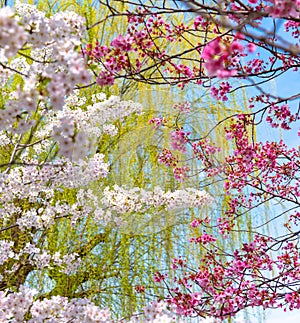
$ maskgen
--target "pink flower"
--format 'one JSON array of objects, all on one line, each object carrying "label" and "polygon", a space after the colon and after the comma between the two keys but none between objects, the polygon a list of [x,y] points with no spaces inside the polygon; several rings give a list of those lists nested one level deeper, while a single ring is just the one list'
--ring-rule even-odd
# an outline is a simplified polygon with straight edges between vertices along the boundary
[{"label": "pink flower", "polygon": [[160,126],[164,124],[166,121],[166,119],[161,117],[155,117],[157,118],[152,118],[149,122],[149,124],[153,124],[153,128],[156,130],[158,130]]},{"label": "pink flower", "polygon": [[300,16],[299,11],[300,1],[298,0],[270,0],[267,2],[271,2],[274,6],[266,6],[266,12],[268,12],[272,18],[292,17],[299,18]]},{"label": "pink flower", "polygon": [[177,180],[182,181],[187,177],[187,173],[189,170],[189,168],[185,166],[186,167],[175,167],[173,168],[173,172],[174,176]]},{"label": "pink flower", "polygon": [[248,52],[250,53],[254,53],[256,50],[256,45],[252,43],[248,43],[247,46]]},{"label": "pink flower", "polygon": [[132,45],[134,38],[129,35],[124,36],[120,35],[118,37],[114,39],[111,43],[111,46],[116,47],[114,48],[119,49],[123,51],[128,52],[132,50]]},{"label": "pink flower", "polygon": [[197,16],[194,20],[194,28],[197,29],[198,29],[199,24],[202,28],[204,28],[208,25],[207,24],[203,18],[202,16]]},{"label": "pink flower", "polygon": [[220,40],[218,39],[216,39],[212,41],[206,46],[205,47],[202,53],[202,58],[206,60],[206,59],[210,60],[211,59],[215,56],[220,54],[222,50],[222,48],[219,42]]},{"label": "pink flower", "polygon": [[114,84],[114,78],[112,74],[106,71],[103,71],[99,73],[101,74],[96,79],[97,84],[100,86],[110,85],[110,86]]},{"label": "pink flower", "polygon": [[199,226],[200,225],[200,221],[197,219],[193,219],[193,220],[190,225],[191,225],[191,227],[195,228]]},{"label": "pink flower", "polygon": [[232,51],[238,51],[240,52],[244,50],[244,46],[237,41],[235,41],[231,44],[230,49]]},{"label": "pink flower", "polygon": [[162,274],[158,272],[157,271],[154,275],[154,281],[156,282],[160,282],[164,280],[167,276],[166,274]]},{"label": "pink flower", "polygon": [[230,90],[233,87],[227,82],[222,82],[219,88],[217,88],[214,86],[212,86],[210,90],[211,94],[214,98],[218,100],[227,101],[228,99],[228,97],[226,95]]},{"label": "pink flower", "polygon": [[231,69],[225,66],[225,62],[232,66],[232,67],[236,66],[239,60],[238,55],[241,55],[244,50],[244,46],[237,41],[233,42],[230,47],[226,46],[222,46],[220,43],[221,39],[220,38],[216,38],[208,44],[205,47],[202,53],[202,57],[205,61],[204,65],[207,70],[209,76],[216,76],[222,79],[231,77],[237,74],[237,69]]},{"label": "pink flower", "polygon": [[172,139],[171,145],[174,150],[177,150],[183,153],[186,153],[186,149],[187,150],[185,146],[188,140],[187,137],[189,134],[190,133],[186,133],[182,130],[178,130],[171,133],[171,141]]}]

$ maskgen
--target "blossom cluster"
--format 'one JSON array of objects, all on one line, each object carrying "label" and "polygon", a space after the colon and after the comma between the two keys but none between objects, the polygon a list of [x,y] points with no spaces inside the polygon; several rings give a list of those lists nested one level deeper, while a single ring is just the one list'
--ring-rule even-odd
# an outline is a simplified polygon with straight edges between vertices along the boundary
[{"label": "blossom cluster", "polygon": [[159,187],[155,187],[153,191],[147,191],[138,187],[130,189],[126,189],[126,187],[121,187],[115,184],[111,190],[108,186],[103,192],[102,203],[112,210],[122,214],[129,212],[146,212],[154,207],[156,209],[161,207],[167,210],[172,210],[180,208],[193,207],[197,207],[211,203],[211,197],[206,192],[192,188],[177,190],[173,192],[169,191],[165,192]]},{"label": "blossom cluster", "polygon": [[[141,104],[130,101],[121,101],[120,97],[116,96],[111,96],[107,99],[102,95],[101,101],[95,97],[93,104],[87,105],[86,109],[86,113],[82,113],[79,117],[73,111],[73,117],[76,118],[76,122],[82,130],[88,125],[90,134],[98,135],[101,134],[101,126],[104,132],[109,132],[109,127],[113,128],[114,127],[113,123],[117,121],[122,121],[126,117],[133,114],[139,115],[143,113],[143,108]],[[65,113],[72,114],[70,110]],[[114,132],[112,130],[112,135]]]},{"label": "blossom cluster", "polygon": [[237,41],[233,42],[228,48],[221,45],[221,38],[215,39],[206,45],[202,53],[202,57],[205,61],[205,66],[210,76],[217,76],[220,78],[226,78],[234,76],[237,74],[237,69],[232,68],[228,69],[225,65],[225,61],[229,62],[228,58],[236,52],[242,52],[245,48]]},{"label": "blossom cluster", "polygon": [[[8,89],[14,76],[18,75],[25,84],[23,88],[10,93],[0,120],[0,129],[10,131],[14,133],[24,133],[37,125],[36,116],[37,111],[42,115],[47,113],[51,108],[55,111],[61,109],[64,104],[66,95],[69,95],[76,84],[87,84],[91,78],[91,74],[86,68],[84,59],[76,49],[84,32],[84,20],[73,12],[64,12],[58,13],[48,18],[44,13],[39,11],[33,6],[25,4],[17,3],[15,7],[15,15],[10,8],[1,8],[1,24],[3,25],[0,45],[3,49],[1,57],[1,68],[9,72],[1,74],[1,83],[4,90]],[[66,136],[65,141],[70,142],[76,139]],[[8,59],[18,53],[19,56]],[[29,57],[24,51],[30,52]],[[7,47],[11,50],[8,54]],[[68,151],[64,152],[68,155]]]},{"label": "blossom cluster", "polygon": [[[297,212],[291,212],[299,206],[298,196],[300,196],[298,179],[299,169],[299,151],[295,148],[290,148],[282,141],[262,142],[254,141],[249,134],[249,130],[254,126],[253,114],[239,114],[231,119],[230,126],[225,127],[225,137],[229,142],[233,142],[233,148],[232,153],[225,157],[223,161],[218,160],[216,153],[220,152],[220,148],[211,143],[208,138],[196,141],[192,143],[195,156],[204,164],[207,177],[225,176],[224,189],[228,195],[227,208],[223,215],[218,218],[216,225],[212,225],[204,219],[194,219],[191,225],[196,228],[203,224],[204,229],[202,234],[191,238],[189,241],[206,247],[207,252],[200,262],[200,267],[196,270],[185,270],[182,277],[178,273],[173,281],[177,286],[173,288],[167,297],[169,304],[175,306],[177,313],[189,316],[197,315],[198,311],[216,316],[223,320],[244,308],[260,306],[264,308],[274,308],[281,307],[292,310],[299,308],[299,299],[296,295],[299,276],[299,254],[292,238],[298,234],[299,217]],[[218,242],[218,237],[215,230],[213,235],[206,232],[207,227],[213,230],[217,228],[225,238],[237,228],[238,217],[258,206],[277,197],[291,205],[290,217],[284,226],[288,228],[290,233],[282,237],[274,237],[257,234],[252,242],[244,243],[242,247],[230,253],[226,251],[228,258],[222,259],[223,253],[215,254],[207,245],[211,244],[213,249]],[[271,104],[267,118],[270,123],[270,113],[281,124],[283,129],[289,129],[288,125],[298,118],[298,114],[292,114],[289,107],[285,105],[279,107]],[[167,283],[167,278],[164,274],[159,272],[157,282]],[[278,286],[285,286],[283,293]],[[167,153],[172,157],[172,150]],[[270,275],[274,270],[277,275]],[[175,271],[179,268],[176,264]]]},{"label": "blossom cluster", "polygon": [[5,7],[0,9],[0,25],[1,29],[0,34],[0,48],[2,51],[1,55],[8,57],[14,56],[20,48],[22,48],[25,43],[27,39],[27,36],[25,32],[24,27],[20,25],[18,19],[14,18],[14,14],[13,10],[8,7]]},{"label": "blossom cluster", "polygon": [[[141,105],[128,101],[122,101],[117,97],[112,96],[107,100],[102,95],[93,95],[93,105],[87,105],[87,112],[77,108],[86,104],[86,99],[80,98],[80,90],[73,90],[76,84],[86,84],[91,79],[91,75],[85,65],[85,61],[76,49],[85,31],[83,18],[71,12],[62,12],[48,18],[44,13],[37,10],[34,6],[18,3],[16,7],[16,15],[12,16],[13,12],[9,9],[1,9],[2,15],[12,24],[16,24],[27,38],[26,44],[31,50],[30,56],[26,61],[22,54],[23,42],[18,48],[20,55],[8,61],[3,55],[3,63],[0,67],[6,72],[1,74],[1,85],[9,87],[10,82],[16,73],[23,79],[25,84],[24,88],[10,93],[4,109],[0,119],[0,130],[8,130],[14,134],[22,134],[31,129],[39,130],[35,133],[42,138],[51,137],[60,145],[60,154],[75,161],[84,158],[89,152],[90,146],[103,132],[113,136],[117,133],[117,129],[112,123],[134,113],[141,113]],[[36,119],[37,111],[49,123],[41,129]],[[18,35],[16,30],[13,35]],[[13,37],[9,38],[13,41]]]},{"label": "blossom cluster", "polygon": [[[132,77],[143,73],[145,64],[147,64],[145,71],[150,68],[155,68],[158,61],[164,68],[161,72],[164,79],[169,79],[178,83],[179,87],[183,89],[188,82],[194,81],[198,84],[204,83],[198,76],[205,71],[195,65],[191,66],[164,50],[160,50],[161,42],[165,41],[172,42],[181,42],[185,39],[184,34],[193,31],[197,35],[196,40],[202,33],[211,33],[217,36],[203,44],[194,44],[190,51],[195,53],[204,64],[208,77],[212,77],[216,76],[222,79],[243,74],[243,69],[247,68],[247,64],[241,68],[240,57],[245,57],[255,52],[256,48],[255,43],[250,42],[243,44],[244,37],[240,34],[232,35],[224,41],[218,28],[213,28],[212,24],[200,16],[194,18],[193,27],[183,23],[177,24],[170,24],[163,16],[152,13],[147,9],[139,8],[136,13],[128,13],[128,21],[129,25],[124,35],[119,35],[111,41],[110,46],[101,45],[97,40],[95,44],[89,43],[83,51],[86,56],[91,59],[90,62],[91,66],[98,66],[99,74],[95,81],[101,86],[113,85],[116,79],[123,76]],[[181,54],[180,58],[186,57]],[[191,45],[190,41],[187,45]]]},{"label": "blossom cluster", "polygon": [[[156,40],[166,40],[170,42],[179,42],[183,33],[190,29],[182,23],[173,26],[160,15],[152,14],[147,10],[137,9],[137,13],[128,13],[128,22],[129,24],[126,35],[119,35],[111,41],[110,46],[100,45],[98,41],[94,44],[88,44],[83,52],[93,61],[99,64],[99,75],[96,80],[100,86],[113,85],[115,81],[122,73],[138,74],[142,71],[145,63],[150,64],[156,60],[166,60],[163,65],[167,64],[164,72],[173,73],[184,88],[185,79],[193,78],[198,71],[199,73],[199,68],[195,67],[191,68],[184,64],[176,64],[176,62],[168,58],[165,50],[159,51],[156,50],[158,44]],[[149,13],[149,18],[146,17]]]},{"label": "blossom cluster", "polygon": [[178,130],[171,132],[170,137],[171,135],[171,143],[172,149],[180,151],[182,153],[186,153],[187,149],[186,148],[186,144],[188,141],[188,134],[189,136],[190,132],[185,132],[181,129],[179,130]]},{"label": "blossom cluster", "polygon": [[270,14],[273,18],[288,17],[298,18],[299,20],[300,15],[300,11],[299,9],[300,5],[300,1],[298,0],[293,1],[289,0],[269,0],[266,2],[270,2],[272,4],[270,5],[265,8],[266,12]]},{"label": "blossom cluster", "polygon": [[[201,266],[195,271],[185,269],[185,274],[182,278],[177,276],[174,281],[179,287],[171,288],[171,292],[167,299],[169,304],[173,306],[178,314],[193,315],[200,309],[203,314],[210,313],[222,320],[229,316],[233,316],[239,309],[251,306],[262,306],[263,308],[276,307],[288,307],[290,310],[299,308],[299,299],[293,286],[295,282],[299,279],[299,256],[295,244],[290,242],[284,243],[284,247],[281,255],[272,258],[267,247],[276,246],[283,241],[276,242],[271,238],[267,238],[260,235],[256,235],[255,240],[249,244],[244,243],[241,250],[234,250],[233,259],[226,262],[225,266],[211,252],[207,252],[204,258],[201,259]],[[275,290],[276,285],[289,286],[284,298]],[[187,267],[185,260],[180,260],[181,265],[179,267],[177,264],[173,267],[175,271],[182,267]],[[277,270],[277,275],[273,278],[268,278],[268,271]],[[259,267],[260,275],[254,282],[250,277],[256,277],[254,273]],[[166,280],[166,276],[160,273],[156,273],[156,277],[163,277],[158,281]],[[232,284],[230,277],[240,281],[239,285]],[[191,292],[191,289],[194,284],[197,291]],[[264,280],[269,281],[265,287]]]},{"label": "blossom cluster", "polygon": [[[47,251],[37,247],[34,244],[28,243],[19,252],[13,251],[14,243],[13,241],[0,240],[0,265],[4,264],[8,261],[13,261],[17,264],[20,259],[26,259],[28,256],[28,265],[34,266],[38,270],[47,268],[51,268],[54,266],[59,266],[62,273],[71,274],[75,272],[80,265],[81,260],[78,254],[73,253],[62,255],[58,251],[52,255]],[[11,272],[6,270],[2,272],[2,277]]]},{"label": "blossom cluster", "polygon": [[[121,319],[116,321],[111,316],[109,309],[102,309],[86,298],[82,299],[70,299],[60,296],[53,296],[48,299],[45,298],[40,300],[36,299],[36,291],[21,285],[19,292],[12,292],[8,293],[0,291],[0,316],[1,322],[6,323],[13,321],[18,322],[38,323],[39,322],[53,322],[66,323],[71,321],[75,323],[89,323],[96,322],[111,323],[115,322],[136,323],[146,322],[155,323],[182,323],[183,321],[176,317],[166,308],[166,304],[162,302],[153,302],[148,304],[144,309],[142,314],[135,314],[127,320]],[[202,323],[211,323],[206,320]]]}]

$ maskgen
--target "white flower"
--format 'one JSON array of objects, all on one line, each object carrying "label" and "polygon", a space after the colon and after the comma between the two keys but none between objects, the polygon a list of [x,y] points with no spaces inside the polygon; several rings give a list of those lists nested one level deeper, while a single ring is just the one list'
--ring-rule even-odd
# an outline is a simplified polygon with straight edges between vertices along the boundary
[{"label": "white flower", "polygon": [[107,125],[103,125],[103,129],[104,133],[109,134],[107,135],[113,136],[117,135],[118,131],[118,129],[112,124],[105,124]]},{"label": "white flower", "polygon": [[17,18],[13,17],[14,13],[9,7],[5,7],[0,9],[0,47],[4,49],[4,54],[6,57],[10,57],[16,54],[17,52],[23,45],[26,41],[27,37],[27,33],[26,33],[24,28],[18,24]]}]

